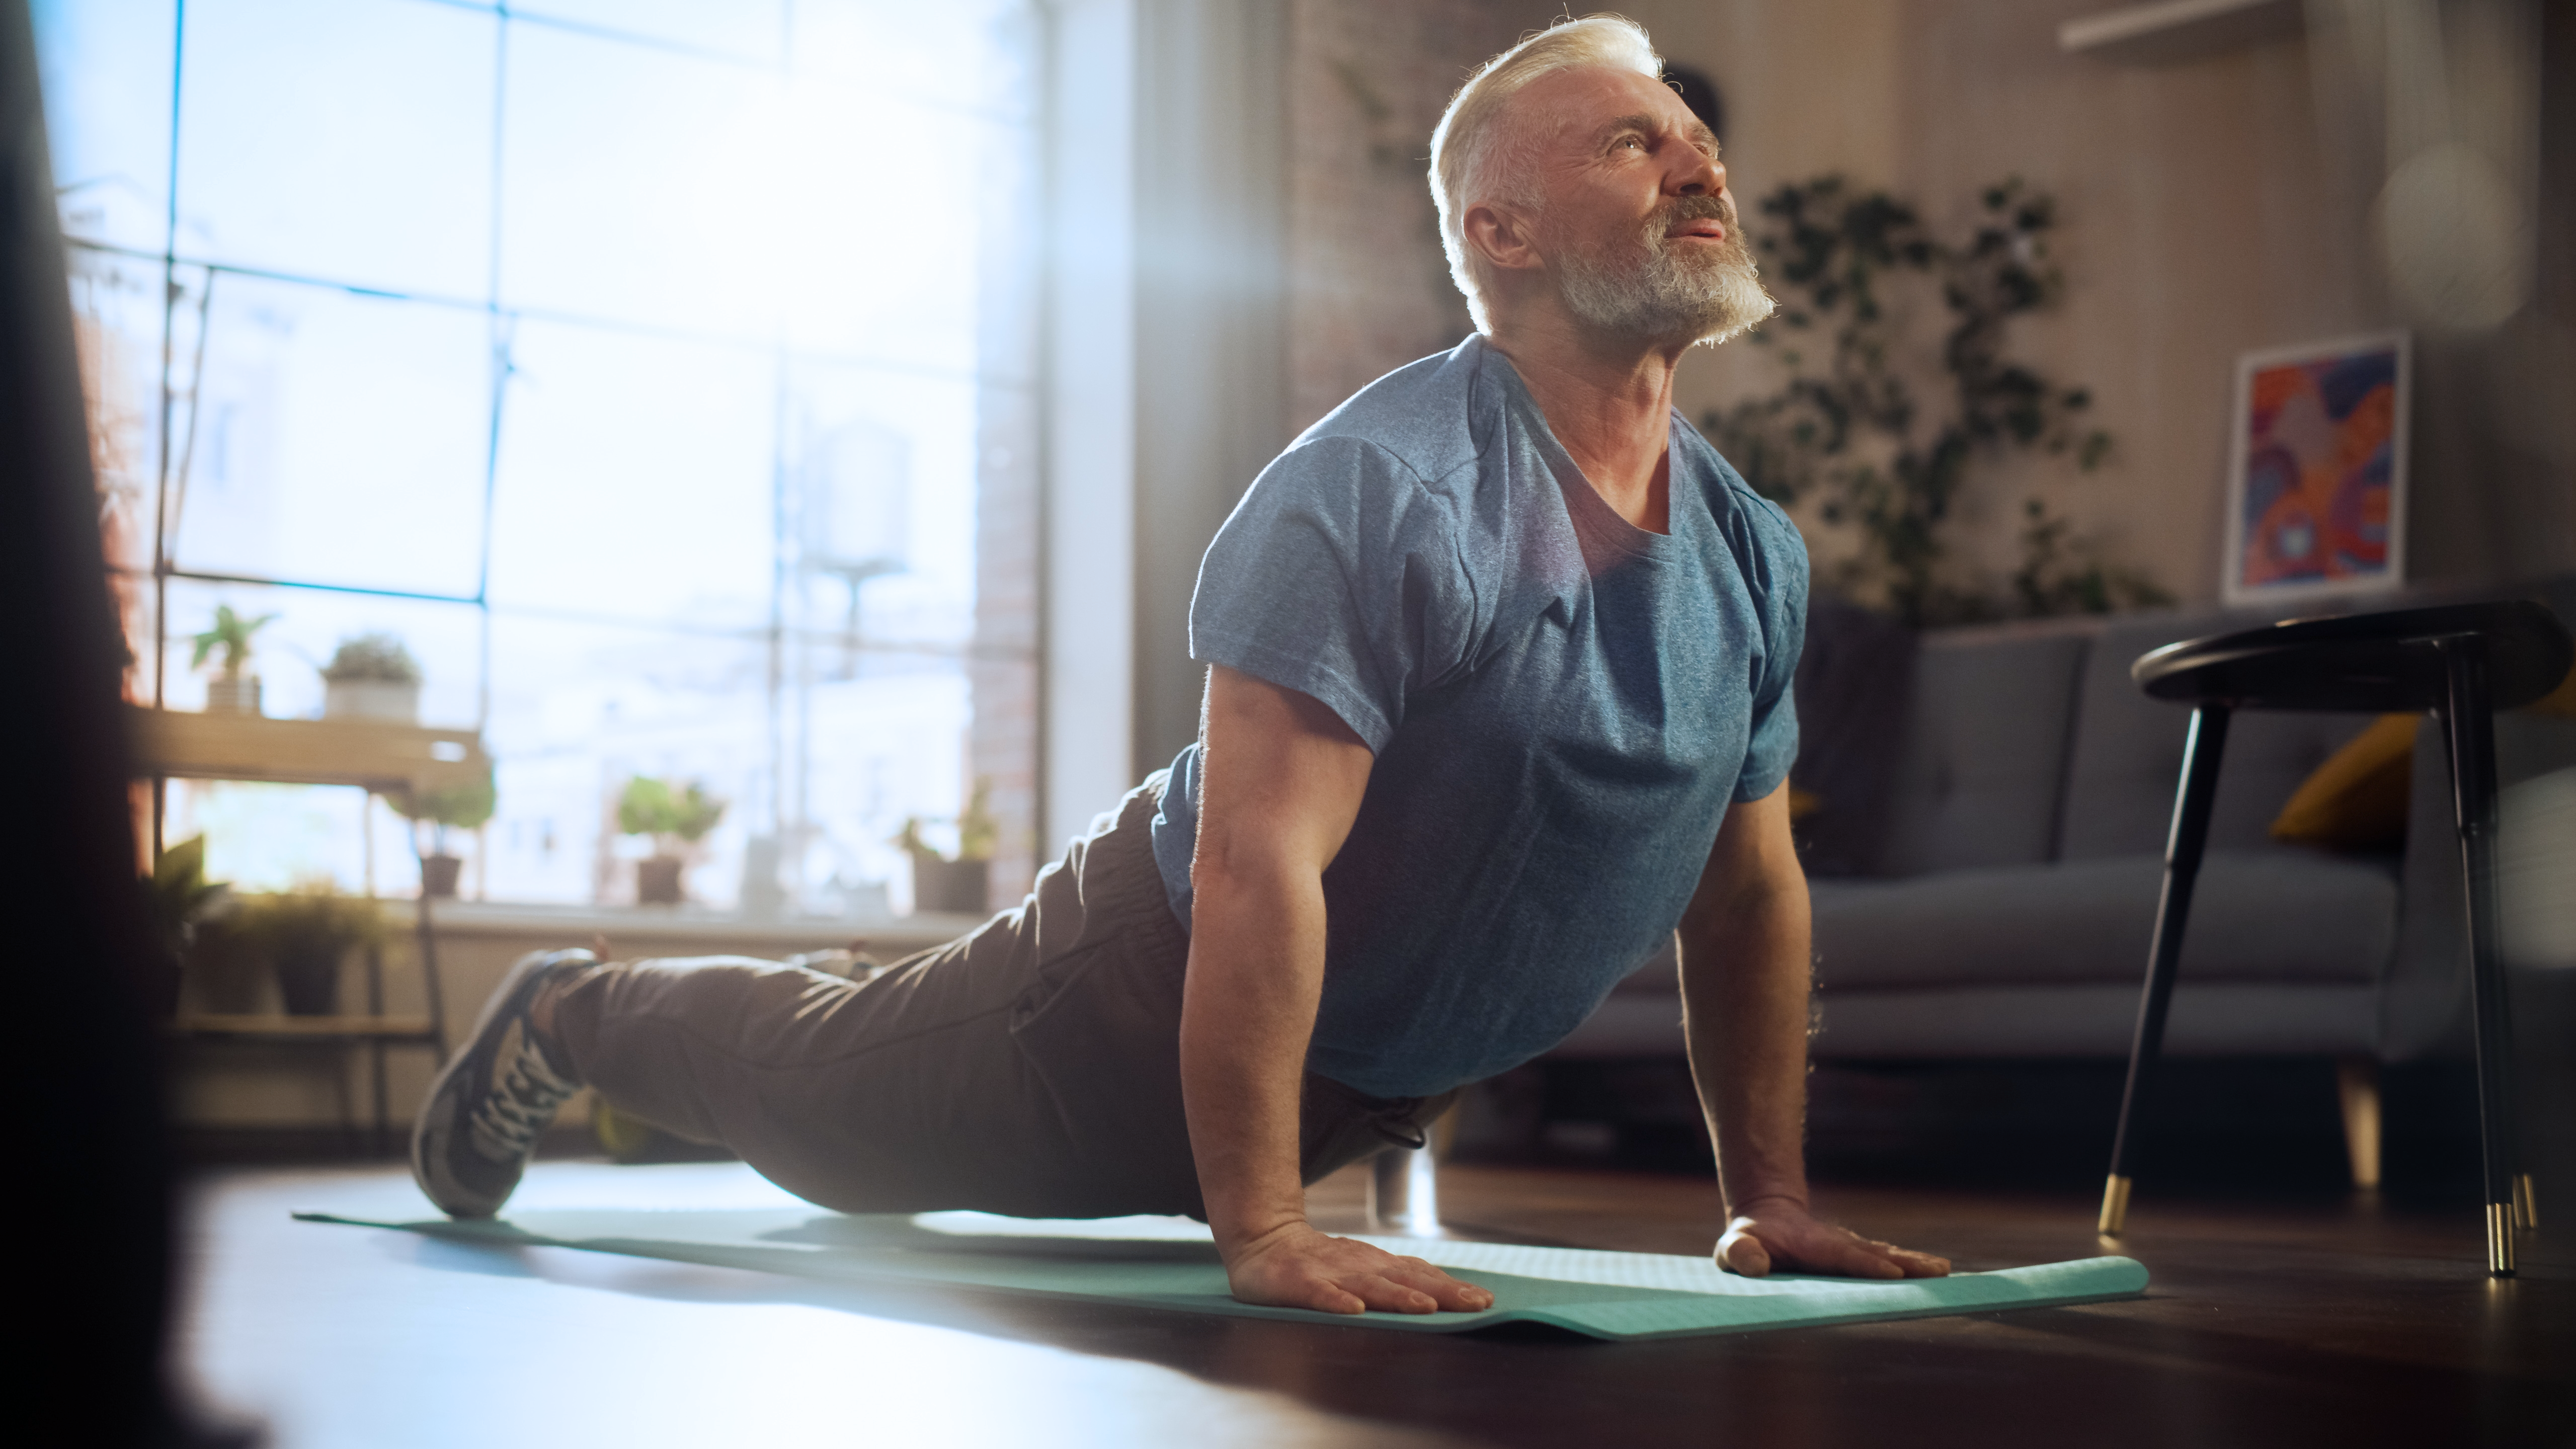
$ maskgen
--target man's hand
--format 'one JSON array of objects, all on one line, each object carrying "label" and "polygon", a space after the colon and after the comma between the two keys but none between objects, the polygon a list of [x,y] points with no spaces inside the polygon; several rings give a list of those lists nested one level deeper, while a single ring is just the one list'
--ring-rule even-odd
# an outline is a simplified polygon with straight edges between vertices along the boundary
[{"label": "man's hand", "polygon": [[1288,1222],[1239,1246],[1228,1256],[1227,1267],[1232,1294],[1242,1302],[1350,1314],[1372,1310],[1422,1314],[1438,1311],[1475,1312],[1492,1307],[1493,1295],[1484,1289],[1460,1282],[1421,1259],[1391,1254],[1367,1243],[1325,1235],[1302,1221]]},{"label": "man's hand", "polygon": [[1778,1270],[1860,1278],[1889,1279],[1948,1276],[1951,1266],[1947,1259],[1867,1239],[1814,1218],[1804,1205],[1787,1198],[1762,1198],[1742,1205],[1716,1247],[1714,1258],[1720,1267],[1748,1277],[1761,1277]]}]

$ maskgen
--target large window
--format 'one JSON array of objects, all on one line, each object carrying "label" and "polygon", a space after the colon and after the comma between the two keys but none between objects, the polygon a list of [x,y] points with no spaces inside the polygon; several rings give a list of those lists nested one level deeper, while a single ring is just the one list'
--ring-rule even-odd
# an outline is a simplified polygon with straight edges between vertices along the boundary
[{"label": "large window", "polygon": [[[612,905],[633,899],[636,841],[617,834],[614,801],[631,776],[697,780],[729,805],[690,873],[691,898],[719,910],[775,880],[791,913],[873,915],[909,881],[895,837],[916,816],[935,840],[980,782],[1000,827],[997,896],[1027,880],[1036,747],[1036,14],[1013,0],[901,5],[872,0],[555,0],[498,7],[420,0],[38,0],[49,120],[138,703],[201,709],[209,686],[190,643],[222,607],[270,621],[254,639],[266,714],[318,714],[322,663],[352,635],[393,633],[423,665],[423,722],[478,726],[497,764],[498,812],[468,848],[467,892],[498,900]],[[317,874],[408,890],[402,827],[343,793],[301,787],[174,783],[166,812],[172,838],[205,830],[213,874],[259,888]]]}]

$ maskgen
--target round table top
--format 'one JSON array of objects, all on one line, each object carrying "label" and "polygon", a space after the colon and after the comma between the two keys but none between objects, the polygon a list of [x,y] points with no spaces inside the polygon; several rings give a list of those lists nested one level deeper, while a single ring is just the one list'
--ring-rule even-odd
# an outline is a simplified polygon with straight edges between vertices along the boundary
[{"label": "round table top", "polygon": [[2167,645],[2138,658],[2131,676],[2150,697],[2192,704],[2225,704],[2235,708],[2304,711],[2402,712],[2437,708],[2448,697],[2444,641],[2477,640],[2485,648],[2491,707],[2502,710],[2529,703],[2556,689],[2576,660],[2576,643],[2551,611],[2534,601],[2516,600],[2299,620]]}]

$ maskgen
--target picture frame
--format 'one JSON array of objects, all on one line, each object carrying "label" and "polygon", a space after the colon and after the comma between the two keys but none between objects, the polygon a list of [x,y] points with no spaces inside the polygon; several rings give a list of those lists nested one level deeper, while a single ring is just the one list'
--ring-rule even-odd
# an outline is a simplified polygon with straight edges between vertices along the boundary
[{"label": "picture frame", "polygon": [[2394,330],[2245,353],[2237,361],[2220,596],[2231,607],[2390,591],[2404,582],[2411,359],[2410,334]]}]

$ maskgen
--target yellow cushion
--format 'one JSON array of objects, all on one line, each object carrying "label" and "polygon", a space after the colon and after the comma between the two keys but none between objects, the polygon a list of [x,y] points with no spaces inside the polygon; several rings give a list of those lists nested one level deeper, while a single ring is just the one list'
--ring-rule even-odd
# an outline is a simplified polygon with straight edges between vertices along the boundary
[{"label": "yellow cushion", "polygon": [[2576,718],[2576,668],[2571,668],[2568,674],[2551,693],[2525,707],[2531,713]]},{"label": "yellow cushion", "polygon": [[2386,714],[2326,759],[2299,787],[2270,826],[2269,833],[2276,840],[2346,849],[2388,848],[2402,845],[2406,833],[2413,753],[2418,714]]}]

